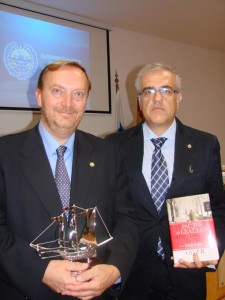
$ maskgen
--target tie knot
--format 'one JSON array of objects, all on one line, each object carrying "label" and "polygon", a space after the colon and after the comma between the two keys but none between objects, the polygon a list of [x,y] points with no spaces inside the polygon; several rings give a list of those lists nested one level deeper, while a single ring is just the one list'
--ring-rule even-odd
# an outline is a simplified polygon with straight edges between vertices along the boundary
[{"label": "tie knot", "polygon": [[56,149],[56,150],[58,157],[60,157],[64,156],[64,154],[67,148],[67,147],[62,145],[60,146]]},{"label": "tie knot", "polygon": [[151,139],[152,143],[154,144],[155,148],[160,149],[167,139],[168,138],[160,137],[162,138]]}]

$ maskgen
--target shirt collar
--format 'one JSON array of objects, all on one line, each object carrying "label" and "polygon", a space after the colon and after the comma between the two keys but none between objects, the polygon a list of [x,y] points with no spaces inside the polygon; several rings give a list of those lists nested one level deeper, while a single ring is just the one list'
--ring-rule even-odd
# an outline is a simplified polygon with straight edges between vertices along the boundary
[{"label": "shirt collar", "polygon": [[150,129],[146,123],[145,121],[143,124],[143,129],[144,141],[151,140],[149,139],[163,137],[167,138],[167,141],[175,141],[176,127],[176,120],[174,119],[173,123],[171,125],[162,135],[158,136]]},{"label": "shirt collar", "polygon": [[[56,153],[56,150],[60,145],[55,139],[53,136],[48,133],[44,127],[41,121],[40,121],[38,126],[41,137],[44,144],[45,149],[49,152],[47,153]],[[75,135],[75,131],[68,139],[64,145],[66,146],[69,151],[73,152],[74,147]]]}]

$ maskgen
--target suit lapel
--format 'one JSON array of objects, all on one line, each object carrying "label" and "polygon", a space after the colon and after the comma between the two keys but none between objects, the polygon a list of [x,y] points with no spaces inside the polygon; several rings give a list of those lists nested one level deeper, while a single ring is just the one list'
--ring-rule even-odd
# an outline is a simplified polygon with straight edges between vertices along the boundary
[{"label": "suit lapel", "polygon": [[193,141],[192,136],[187,127],[184,126],[181,122],[177,120],[176,142],[175,143],[175,156],[174,165],[173,178],[171,184],[170,191],[169,189],[169,194],[172,194],[173,192],[177,187],[178,182],[183,185],[183,181],[187,174],[192,172],[192,154]]},{"label": "suit lapel", "polygon": [[[171,184],[167,194],[167,198],[172,198],[176,192],[179,187],[179,185],[183,186],[184,185],[183,181],[184,181],[187,175],[187,174],[192,172],[192,149],[193,143],[192,136],[188,129],[177,119],[176,118],[177,124],[176,137],[175,144],[174,167]],[[166,209],[166,205],[164,205],[161,212],[162,214],[167,213]]]},{"label": "suit lapel", "polygon": [[[61,203],[56,187],[55,182],[49,162],[40,136],[37,127],[36,127],[29,132],[21,150],[21,160],[19,163],[22,171],[27,180],[32,186],[39,198],[43,205],[49,213],[50,216],[55,216],[61,213]],[[55,201],[51,200],[55,199]]]},{"label": "suit lapel", "polygon": [[126,145],[125,153],[127,153],[127,157],[126,157],[128,164],[129,168],[128,172],[134,179],[139,191],[139,197],[143,200],[141,200],[144,204],[147,210],[148,210],[154,215],[158,218],[158,214],[149,190],[142,172],[142,168],[144,148],[143,132],[142,128],[142,124],[140,124],[140,125],[136,127],[134,132],[128,137],[128,142]]},{"label": "suit lapel", "polygon": [[[56,186],[53,174],[37,127],[36,127],[29,132],[21,150],[21,160],[19,163],[22,171],[27,180],[32,186],[43,205],[49,213],[50,217],[61,214],[62,210],[61,201]],[[95,173],[95,163],[93,147],[90,141],[85,134],[77,130],[74,148],[74,152],[71,183],[71,205],[75,204],[83,208],[90,207],[90,198],[88,194],[89,186],[92,182],[91,178]],[[55,198],[55,202],[51,200]]]},{"label": "suit lapel", "polygon": [[90,141],[87,136],[83,133],[77,129],[76,133],[74,153],[72,174],[71,185],[71,203],[81,207],[86,208],[90,206],[89,197],[90,185],[92,181],[92,177],[94,176],[95,172],[95,167],[96,163],[94,157],[93,147]]}]

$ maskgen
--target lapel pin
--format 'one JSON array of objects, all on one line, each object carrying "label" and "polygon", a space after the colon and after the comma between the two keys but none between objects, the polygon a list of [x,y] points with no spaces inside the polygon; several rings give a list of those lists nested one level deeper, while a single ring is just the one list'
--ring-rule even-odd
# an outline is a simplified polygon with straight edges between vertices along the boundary
[{"label": "lapel pin", "polygon": [[94,162],[90,162],[89,165],[91,167],[95,167],[95,163]]},{"label": "lapel pin", "polygon": [[189,173],[193,173],[193,170],[191,164],[189,167]]},{"label": "lapel pin", "polygon": [[190,149],[193,147],[191,146],[193,145],[189,144],[186,146]]}]

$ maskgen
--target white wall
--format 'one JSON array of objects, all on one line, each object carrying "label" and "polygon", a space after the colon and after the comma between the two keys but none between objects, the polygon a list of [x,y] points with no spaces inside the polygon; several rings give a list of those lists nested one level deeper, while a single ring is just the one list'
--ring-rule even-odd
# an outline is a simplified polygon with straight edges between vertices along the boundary
[{"label": "white wall", "polygon": [[[115,86],[114,82],[116,70],[119,76],[121,97],[123,106],[125,124],[128,128],[135,123],[136,117],[136,95],[134,87],[134,80],[136,72],[143,64],[157,61],[167,63],[175,67],[181,74],[183,81],[183,100],[179,111],[178,116],[185,124],[216,134],[221,144],[221,151],[222,163],[225,164],[225,72],[225,52],[221,52],[204,49],[173,42],[142,34],[114,28],[110,33],[111,76],[112,84],[112,115],[102,114],[86,114],[83,119],[80,125],[80,129],[87,131],[96,135],[102,136],[115,130]],[[30,112],[6,111],[0,111],[0,135],[20,131],[33,126],[39,119],[39,114]]]}]

